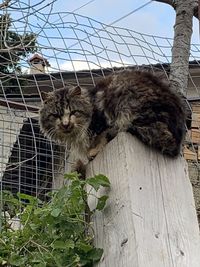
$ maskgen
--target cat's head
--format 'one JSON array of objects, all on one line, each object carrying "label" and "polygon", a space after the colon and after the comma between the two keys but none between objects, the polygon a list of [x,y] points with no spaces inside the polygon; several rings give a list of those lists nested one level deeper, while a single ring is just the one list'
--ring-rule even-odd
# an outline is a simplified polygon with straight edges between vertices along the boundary
[{"label": "cat's head", "polygon": [[53,92],[49,93],[42,93],[43,105],[40,110],[40,127],[45,136],[54,141],[58,143],[67,143],[72,142],[77,139],[83,139],[88,133],[88,128],[90,124],[93,110],[91,102],[86,90],[77,86],[76,87],[66,88],[59,89]]}]

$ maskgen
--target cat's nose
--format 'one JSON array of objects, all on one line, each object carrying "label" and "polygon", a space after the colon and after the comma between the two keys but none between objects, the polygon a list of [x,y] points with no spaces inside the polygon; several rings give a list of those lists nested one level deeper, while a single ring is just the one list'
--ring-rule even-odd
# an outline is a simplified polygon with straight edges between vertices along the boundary
[{"label": "cat's nose", "polygon": [[62,122],[61,124],[61,128],[66,131],[70,131],[73,127],[72,123],[68,122],[69,123],[64,122],[66,123]]},{"label": "cat's nose", "polygon": [[61,123],[62,127],[67,129],[69,127],[70,123],[68,122],[63,122]]},{"label": "cat's nose", "polygon": [[70,123],[70,122],[69,118],[64,116],[61,121],[61,123],[64,127],[68,127]]},{"label": "cat's nose", "polygon": [[69,127],[69,123],[61,123],[61,126],[66,129]]}]

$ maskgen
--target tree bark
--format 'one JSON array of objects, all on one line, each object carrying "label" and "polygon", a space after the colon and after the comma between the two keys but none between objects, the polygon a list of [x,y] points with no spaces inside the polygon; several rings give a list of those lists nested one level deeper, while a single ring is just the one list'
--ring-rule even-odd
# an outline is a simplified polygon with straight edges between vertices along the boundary
[{"label": "tree bark", "polygon": [[[175,2],[177,1],[169,0],[153,0],[155,1],[163,3],[168,4],[174,8],[174,10],[176,5]],[[199,10],[198,12],[200,5],[200,0],[198,3],[198,0],[196,0],[196,3],[194,9],[194,14],[193,14],[198,20],[199,18]]]},{"label": "tree bark", "polygon": [[0,9],[4,9],[4,8],[8,7],[9,4],[11,0],[7,0],[3,1],[0,5]]},{"label": "tree bark", "polygon": [[172,50],[172,60],[170,68],[170,85],[172,89],[182,93],[184,95],[186,95],[188,84],[189,61],[190,51],[191,38],[192,34],[193,18],[194,9],[196,5],[196,0],[175,0],[176,7],[175,5],[176,11],[176,20],[174,28],[174,40]]},{"label": "tree bark", "polygon": [[174,40],[172,50],[172,61],[170,67],[170,87],[175,91],[180,92],[184,95],[186,95],[188,84],[189,61],[190,51],[191,38],[192,34],[193,18],[195,11],[198,7],[198,0],[174,0],[176,1],[168,0],[157,0],[155,1],[168,4],[175,8],[176,12],[176,19],[174,29]]}]

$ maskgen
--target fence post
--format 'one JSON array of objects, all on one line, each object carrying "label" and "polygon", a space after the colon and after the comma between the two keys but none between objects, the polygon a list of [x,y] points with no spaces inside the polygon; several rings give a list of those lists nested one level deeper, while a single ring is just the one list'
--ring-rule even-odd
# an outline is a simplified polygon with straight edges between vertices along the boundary
[{"label": "fence post", "polygon": [[[109,198],[107,205],[103,213],[99,212],[93,219],[95,234],[95,246],[104,248],[104,254],[101,261],[98,265],[100,267],[200,267],[200,243],[199,232],[192,189],[188,176],[187,165],[183,158],[171,159],[162,155],[158,152],[152,150],[144,145],[134,137],[125,133],[120,133],[117,137],[108,144],[105,148],[87,167],[87,177],[100,173],[106,175],[110,179],[111,187],[108,192]],[[89,205],[93,206],[95,199],[92,195],[89,199]]]}]

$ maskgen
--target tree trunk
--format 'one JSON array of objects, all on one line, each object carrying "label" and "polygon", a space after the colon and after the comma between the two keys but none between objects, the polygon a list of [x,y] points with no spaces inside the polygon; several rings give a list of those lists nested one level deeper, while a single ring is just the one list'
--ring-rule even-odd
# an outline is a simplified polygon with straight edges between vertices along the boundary
[{"label": "tree trunk", "polygon": [[181,93],[186,96],[187,89],[188,85],[189,59],[190,53],[190,46],[192,33],[193,19],[193,15],[198,18],[198,0],[155,0],[155,1],[171,5],[176,11],[176,20],[174,28],[174,40],[172,50],[172,60],[170,68],[170,85],[172,89],[176,91]]},{"label": "tree trunk", "polygon": [[192,24],[194,9],[197,5],[197,0],[176,0],[174,4],[175,4],[176,14],[176,20],[174,28],[174,40],[172,50],[172,60],[170,70],[170,85],[172,89],[182,93],[182,94],[186,95],[187,88],[188,84],[188,73],[189,65],[190,47],[192,32]]}]

